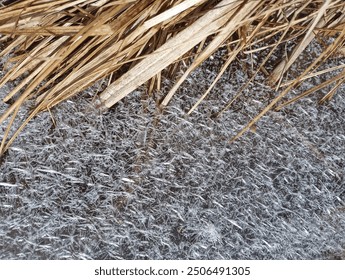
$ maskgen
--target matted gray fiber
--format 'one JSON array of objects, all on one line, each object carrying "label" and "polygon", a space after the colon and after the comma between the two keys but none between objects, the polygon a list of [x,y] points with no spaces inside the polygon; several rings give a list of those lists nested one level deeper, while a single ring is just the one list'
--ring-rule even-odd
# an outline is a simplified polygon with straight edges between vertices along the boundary
[{"label": "matted gray fiber", "polygon": [[[230,71],[216,87],[216,91],[195,114],[185,118],[184,109],[190,98],[176,98],[163,114],[158,111],[153,100],[141,101],[141,91],[136,91],[105,114],[100,114],[91,103],[96,87],[90,89],[81,96],[60,104],[51,111],[56,124],[54,128],[49,112],[42,113],[21,133],[0,165],[0,259],[325,259],[344,258],[345,200],[344,168],[345,149],[345,112],[344,85],[331,102],[324,106],[316,106],[317,97],[307,98],[280,112],[271,112],[258,123],[256,131],[249,133],[232,144],[227,143],[231,136],[257,109],[257,101],[250,99],[223,114],[218,121],[208,115],[219,106],[233,91],[237,87],[236,76],[242,73]],[[179,97],[185,92],[196,96],[214,74],[215,60],[198,70],[180,91]],[[269,88],[258,85],[249,88],[260,97],[271,93]]]}]

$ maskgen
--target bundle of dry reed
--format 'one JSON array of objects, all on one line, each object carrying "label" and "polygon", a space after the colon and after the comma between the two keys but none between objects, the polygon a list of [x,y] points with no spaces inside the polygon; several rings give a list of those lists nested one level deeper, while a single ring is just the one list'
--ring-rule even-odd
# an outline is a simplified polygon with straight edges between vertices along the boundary
[{"label": "bundle of dry reed", "polygon": [[[331,98],[345,79],[344,65],[338,65],[336,69],[343,69],[340,74],[290,100],[281,101],[291,89],[299,85],[303,80],[335,69],[327,69],[321,71],[319,67],[330,57],[336,53],[344,54],[345,34],[345,2],[340,0],[203,0],[54,0],[25,0],[21,1],[7,1],[0,9],[0,27],[1,41],[5,46],[0,54],[0,57],[11,54],[9,61],[11,65],[0,82],[0,86],[19,78],[19,84],[4,98],[4,102],[11,101],[11,105],[0,118],[0,125],[8,118],[8,126],[3,136],[0,153],[5,151],[28,122],[41,111],[48,110],[60,102],[73,96],[100,80],[107,78],[111,81],[105,91],[100,94],[98,107],[107,108],[111,107],[138,87],[147,82],[150,92],[160,88],[162,76],[167,75],[173,77],[181,61],[187,61],[188,68],[161,102],[160,106],[166,106],[189,74],[221,47],[227,46],[228,53],[219,74],[205,94],[201,96],[199,101],[189,110],[189,115],[205,99],[221,76],[240,53],[260,53],[263,48],[257,48],[258,44],[267,43],[265,48],[269,49],[269,53],[245,85],[224,110],[228,108],[261,70],[267,77],[267,81],[279,91],[276,96],[233,140],[239,137],[268,111],[274,108],[278,109],[304,96],[329,85],[334,87],[323,97],[322,102]],[[314,38],[323,39],[332,38],[324,47],[323,52],[291,81],[284,81],[285,75],[292,65]],[[286,55],[270,74],[266,69],[266,65],[277,48],[291,40],[297,42],[292,52]],[[34,101],[34,108],[12,136],[10,130],[21,106],[28,100]],[[275,37],[275,44],[267,44]]]}]

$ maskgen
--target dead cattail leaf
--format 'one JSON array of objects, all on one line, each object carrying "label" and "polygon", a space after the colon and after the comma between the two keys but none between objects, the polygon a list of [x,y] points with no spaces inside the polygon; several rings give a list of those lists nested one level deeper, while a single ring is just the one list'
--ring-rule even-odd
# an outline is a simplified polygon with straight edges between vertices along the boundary
[{"label": "dead cattail leaf", "polygon": [[[6,73],[0,82],[0,87],[11,81],[21,79],[16,87],[4,97],[4,102],[12,101],[12,105],[0,117],[0,124],[9,119],[0,148],[0,155],[5,151],[28,122],[37,114],[75,95],[100,80],[110,77],[118,77],[99,97],[101,108],[109,108],[141,85],[147,82],[149,95],[161,88],[162,75],[176,75],[181,61],[185,65],[186,70],[162,100],[161,106],[167,106],[180,86],[194,70],[223,46],[228,46],[228,54],[219,73],[209,88],[189,111],[191,113],[196,110],[198,105],[209,95],[217,82],[228,68],[241,54],[258,55],[267,49],[268,55],[262,58],[260,65],[252,65],[251,76],[222,111],[229,108],[249,84],[254,82],[259,72],[267,76],[267,81],[277,90],[283,90],[233,139],[236,139],[255,124],[267,111],[275,107],[291,89],[300,85],[304,80],[343,68],[342,64],[325,70],[319,68],[328,58],[335,55],[344,57],[345,37],[345,2],[341,0],[294,0],[290,1],[282,0],[224,0],[220,1],[202,0],[177,0],[173,1],[155,0],[119,0],[115,1],[105,0],[25,0],[7,2],[0,7],[0,39],[3,45],[0,56],[11,55]],[[284,77],[303,54],[308,46],[315,38],[321,41],[323,50],[313,63],[296,73],[294,80],[285,81]],[[344,72],[304,93],[278,105],[279,109],[329,84],[332,88],[320,102],[329,100],[344,81]],[[10,128],[15,122],[18,111],[27,100],[34,100],[36,105],[14,134],[10,135]],[[274,53],[291,41],[297,42],[291,52],[282,53],[276,67],[270,72],[266,66],[270,64]]]}]

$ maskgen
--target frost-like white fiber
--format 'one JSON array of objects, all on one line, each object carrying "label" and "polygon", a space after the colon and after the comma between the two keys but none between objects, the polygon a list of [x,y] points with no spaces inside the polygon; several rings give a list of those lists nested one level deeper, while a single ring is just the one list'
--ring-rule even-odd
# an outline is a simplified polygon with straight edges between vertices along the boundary
[{"label": "frost-like white fiber", "polygon": [[[232,144],[228,143],[232,136],[266,104],[274,92],[260,83],[252,85],[240,100],[218,119],[212,119],[211,115],[223,107],[240,86],[245,74],[235,67],[230,69],[207,100],[188,118],[184,113],[198,98],[216,75],[216,59],[193,74],[164,112],[159,112],[151,99],[143,100],[139,91],[132,94],[105,114],[100,114],[92,105],[88,93],[61,104],[51,112],[56,124],[54,128],[50,113],[42,113],[25,128],[2,161],[0,168],[0,259],[316,259],[345,258],[345,109],[344,86],[331,102],[323,107],[316,104],[319,93],[278,112],[271,112],[258,123],[256,129]],[[94,87],[88,91],[92,96],[98,87]],[[8,106],[1,104],[1,112]],[[1,97],[8,89],[2,88]],[[309,83],[319,83],[316,78]]]}]

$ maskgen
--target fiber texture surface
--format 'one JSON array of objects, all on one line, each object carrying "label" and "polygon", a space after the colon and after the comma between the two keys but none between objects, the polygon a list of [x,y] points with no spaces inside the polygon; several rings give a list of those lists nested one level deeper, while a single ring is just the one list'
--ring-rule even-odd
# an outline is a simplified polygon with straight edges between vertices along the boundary
[{"label": "fiber texture surface", "polygon": [[[188,118],[184,113],[198,98],[216,74],[217,60],[206,64],[191,76],[165,111],[161,114],[151,98],[143,98],[140,90],[133,93],[105,114],[101,114],[90,104],[98,87],[94,87],[78,97],[63,103],[50,112],[43,113],[27,126],[2,161],[0,167],[0,259],[322,259],[345,258],[345,110],[344,85],[329,104],[317,106],[318,93],[279,112],[271,112],[259,122],[256,128],[231,145],[228,140],[265,105],[266,99],[274,94],[272,90],[257,82],[244,93],[244,97],[218,119],[214,119],[210,116],[222,107],[236,91],[245,78],[245,74],[236,68],[230,68],[209,98]],[[1,98],[9,89],[1,88]],[[8,105],[1,104],[1,113]],[[314,78],[311,83],[321,82]]]}]

